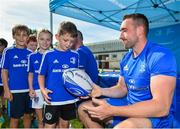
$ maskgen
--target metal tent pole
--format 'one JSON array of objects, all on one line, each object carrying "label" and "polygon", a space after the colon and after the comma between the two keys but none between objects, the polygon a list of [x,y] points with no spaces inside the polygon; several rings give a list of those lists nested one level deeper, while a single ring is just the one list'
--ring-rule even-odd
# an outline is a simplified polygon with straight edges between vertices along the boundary
[{"label": "metal tent pole", "polygon": [[50,12],[50,30],[53,34],[53,14],[54,13]]},{"label": "metal tent pole", "polygon": [[[50,30],[52,33],[53,35],[53,14],[54,13],[50,12]],[[53,38],[52,41],[51,48],[53,48]]]}]

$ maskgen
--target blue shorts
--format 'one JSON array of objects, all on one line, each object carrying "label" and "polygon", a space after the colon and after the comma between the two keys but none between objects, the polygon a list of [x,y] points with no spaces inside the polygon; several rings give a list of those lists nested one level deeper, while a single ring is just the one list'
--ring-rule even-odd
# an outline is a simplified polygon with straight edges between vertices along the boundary
[{"label": "blue shorts", "polygon": [[[172,128],[173,126],[173,122],[174,118],[173,113],[169,113],[169,115],[164,117],[156,118],[149,118],[152,124],[152,128]],[[127,105],[127,101],[126,98],[119,99],[109,98],[107,99],[106,99],[108,103],[114,106],[120,106]],[[109,126],[112,127],[113,127],[122,121],[127,119],[126,117],[122,117],[116,116],[117,117],[113,117],[113,123]]]}]

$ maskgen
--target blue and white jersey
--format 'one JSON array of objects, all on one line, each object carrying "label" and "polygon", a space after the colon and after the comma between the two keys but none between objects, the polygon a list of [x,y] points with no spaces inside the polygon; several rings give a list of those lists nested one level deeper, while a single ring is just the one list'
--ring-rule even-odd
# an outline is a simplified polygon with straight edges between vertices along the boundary
[{"label": "blue and white jersey", "polygon": [[2,68],[8,70],[8,74],[9,80],[8,82],[11,93],[20,93],[27,92],[29,91],[28,80],[28,74],[27,70],[28,62],[28,56],[31,52],[26,49],[27,48],[21,49],[15,47],[11,47],[9,48],[5,48],[4,53],[3,51],[2,64]]},{"label": "blue and white jersey", "polygon": [[[120,75],[123,76],[127,85],[128,91],[127,97],[129,104],[133,104],[139,102],[152,99],[152,96],[150,88],[150,80],[152,76],[161,75],[173,76],[176,77],[176,62],[175,58],[171,52],[166,48],[163,47],[159,45],[148,42],[143,50],[138,56],[134,58],[133,55],[133,51],[131,50],[125,55],[120,64]],[[173,110],[175,102],[173,100],[171,108],[171,112]]]},{"label": "blue and white jersey", "polygon": [[78,55],[79,54],[75,52],[70,50],[64,51],[60,51],[56,49],[55,49],[45,53],[43,56],[41,65],[39,70],[39,74],[45,76],[45,87],[50,90],[54,92],[49,94],[48,94],[51,99],[51,105],[63,105],[73,103],[77,101],[78,101],[78,99],[72,95],[64,88],[63,83],[62,75],[64,70],[70,68],[78,68],[79,59]]},{"label": "blue and white jersey", "polygon": [[40,89],[38,81],[38,75],[39,69],[42,59],[43,54],[42,54],[39,52],[33,52],[35,53],[30,54],[28,60],[28,67],[27,71],[33,73],[33,89],[35,90],[39,90]]},{"label": "blue and white jersey", "polygon": [[98,69],[96,60],[93,55],[93,54],[89,48],[83,45],[79,47],[77,51],[79,55],[79,62],[80,60],[79,64],[79,68],[85,70],[85,71],[90,77],[94,83],[98,84]]},{"label": "blue and white jersey", "polygon": [[1,69],[2,65],[1,60],[2,58],[2,54],[0,54],[0,86],[3,86],[2,80]]}]

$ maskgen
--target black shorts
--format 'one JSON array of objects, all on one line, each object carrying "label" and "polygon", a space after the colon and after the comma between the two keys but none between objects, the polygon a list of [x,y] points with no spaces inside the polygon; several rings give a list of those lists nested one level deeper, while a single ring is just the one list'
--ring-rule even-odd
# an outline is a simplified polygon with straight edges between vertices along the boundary
[{"label": "black shorts", "polygon": [[3,95],[3,90],[4,92],[3,86],[0,86],[0,96]]},{"label": "black shorts", "polygon": [[76,104],[69,104],[65,105],[45,105],[44,116],[43,121],[48,124],[53,124],[57,122],[58,122],[59,118],[62,118],[64,120],[71,120],[76,118]]},{"label": "black shorts", "polygon": [[30,107],[30,100],[29,93],[27,92],[25,93],[12,93],[13,97],[13,99],[10,103],[10,117],[19,119],[21,117],[25,114],[29,114],[33,112],[31,108]]}]

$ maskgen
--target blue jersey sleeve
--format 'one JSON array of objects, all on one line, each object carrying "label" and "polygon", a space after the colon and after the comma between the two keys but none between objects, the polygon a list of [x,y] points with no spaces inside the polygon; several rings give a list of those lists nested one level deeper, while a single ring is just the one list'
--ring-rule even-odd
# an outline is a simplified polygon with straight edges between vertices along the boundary
[{"label": "blue jersey sleeve", "polygon": [[6,47],[3,53],[3,54],[1,61],[3,70],[4,69],[9,69],[9,63],[10,65],[9,58],[9,52],[7,48]]},{"label": "blue jersey sleeve", "polygon": [[162,51],[158,51],[158,50],[151,55],[149,62],[149,69],[151,73],[151,76],[162,74],[163,75],[172,76],[176,76],[176,71],[177,69],[175,57],[173,55],[170,51],[167,50],[169,49],[165,49]]},{"label": "blue jersey sleeve", "polygon": [[34,71],[33,68],[33,62],[32,57],[34,56],[30,55],[28,58],[28,66],[27,71],[29,72],[33,72]]},{"label": "blue jersey sleeve", "polygon": [[125,75],[123,73],[123,67],[121,62],[120,65],[120,76],[121,76]]},{"label": "blue jersey sleeve", "polygon": [[88,59],[86,55],[83,51],[79,50],[78,52],[79,56],[79,67],[80,69],[84,69],[84,67],[85,67],[87,63],[87,59]]}]

